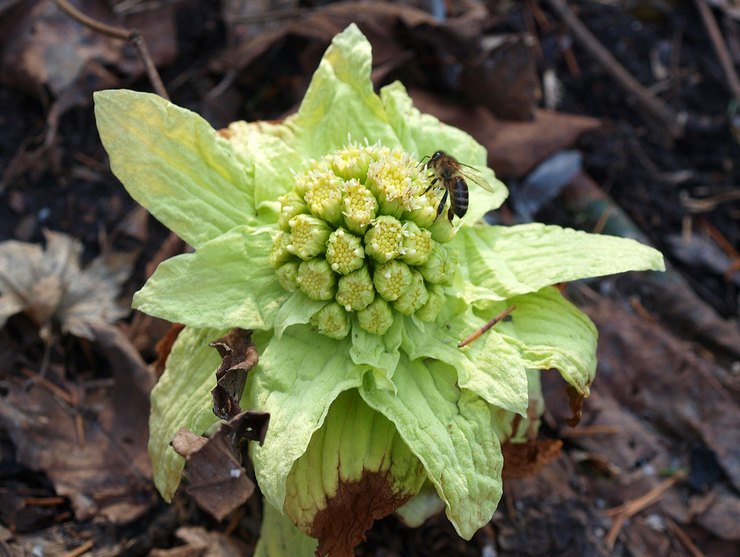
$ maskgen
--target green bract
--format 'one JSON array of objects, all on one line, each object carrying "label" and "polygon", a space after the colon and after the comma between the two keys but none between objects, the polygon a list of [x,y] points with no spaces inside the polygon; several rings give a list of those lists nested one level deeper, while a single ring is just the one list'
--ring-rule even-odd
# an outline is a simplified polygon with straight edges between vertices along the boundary
[{"label": "green bract", "polygon": [[[461,536],[468,538],[491,518],[501,494],[502,442],[510,439],[514,414],[526,415],[531,394],[538,393],[536,370],[556,369],[577,392],[587,397],[595,369],[596,332],[590,320],[550,286],[559,282],[632,270],[663,269],[661,254],[634,241],[536,224],[501,228],[478,223],[485,212],[501,205],[507,191],[486,166],[486,150],[465,133],[417,111],[400,83],[372,91],[370,45],[354,24],[334,39],[314,76],[298,113],[279,124],[237,122],[219,134],[197,115],[150,94],[109,90],[95,94],[97,124],[113,170],[134,198],[196,249],[162,263],[134,300],[135,308],[186,325],[169,356],[165,373],[152,394],[150,450],[157,486],[168,501],[179,484],[183,461],[168,445],[181,426],[200,433],[215,423],[209,393],[219,359],[208,343],[234,327],[251,329],[261,360],[248,376],[242,407],[271,414],[264,445],[253,447],[252,457],[258,483],[269,504],[260,555],[281,555],[278,537],[304,539],[292,526],[319,540],[319,554],[346,555],[372,520],[394,511],[417,524],[441,505]],[[493,187],[493,194],[470,183],[470,211],[452,227],[444,216],[435,218],[441,191],[431,188],[420,160],[440,149],[471,167]],[[509,318],[463,349],[456,344],[510,305],[517,306]]]}]

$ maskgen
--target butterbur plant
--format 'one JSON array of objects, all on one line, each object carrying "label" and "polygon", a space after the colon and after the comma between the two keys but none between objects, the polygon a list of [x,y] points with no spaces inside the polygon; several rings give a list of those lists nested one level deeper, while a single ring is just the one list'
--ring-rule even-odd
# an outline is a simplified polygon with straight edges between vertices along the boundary
[{"label": "butterbur plant", "polygon": [[[218,355],[208,344],[235,327],[252,331],[260,362],[249,371],[240,407],[270,414],[265,442],[251,446],[251,460],[266,505],[258,555],[349,555],[373,520],[394,512],[412,525],[443,509],[461,537],[468,539],[493,516],[502,492],[502,442],[519,442],[527,420],[536,420],[540,370],[556,369],[579,396],[586,397],[595,372],[596,330],[588,318],[551,286],[557,283],[631,270],[664,269],[660,253],[635,241],[536,224],[507,227],[483,225],[481,216],[502,204],[507,191],[486,165],[486,152],[470,136],[416,110],[402,85],[395,83],[375,94],[370,79],[372,50],[354,24],[336,37],[321,61],[298,112],[281,123],[235,123],[219,134],[197,115],[149,94],[106,90],[95,95],[97,124],[113,170],[134,198],[196,250],[163,262],[134,299],[134,306],[143,312],[185,325],[169,355],[166,370],[152,394],[149,447],[158,489],[170,501],[179,483],[184,461],[169,445],[180,427],[202,434],[218,421],[210,406]],[[421,161],[441,149],[469,167],[492,191],[470,184],[470,208],[462,219],[436,215],[442,193]],[[508,308],[509,315],[466,347],[457,344]]]}]

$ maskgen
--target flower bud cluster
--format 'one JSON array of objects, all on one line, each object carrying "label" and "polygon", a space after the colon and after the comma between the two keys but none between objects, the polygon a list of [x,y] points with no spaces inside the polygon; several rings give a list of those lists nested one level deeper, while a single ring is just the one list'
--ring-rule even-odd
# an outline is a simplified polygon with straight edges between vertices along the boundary
[{"label": "flower bud cluster", "polygon": [[454,229],[445,218],[436,216],[439,197],[434,189],[429,190],[430,178],[420,164],[404,151],[385,147],[350,144],[318,161],[312,161],[310,168],[297,176],[294,190],[280,198],[281,210],[278,219],[279,232],[274,236],[270,262],[276,270],[278,283],[288,291],[301,291],[311,299],[328,303],[310,319],[320,333],[333,338],[343,338],[349,333],[352,323],[373,334],[382,335],[391,327],[396,313],[430,321],[436,319],[445,302],[444,286],[451,280],[453,269],[444,243],[453,238]]}]

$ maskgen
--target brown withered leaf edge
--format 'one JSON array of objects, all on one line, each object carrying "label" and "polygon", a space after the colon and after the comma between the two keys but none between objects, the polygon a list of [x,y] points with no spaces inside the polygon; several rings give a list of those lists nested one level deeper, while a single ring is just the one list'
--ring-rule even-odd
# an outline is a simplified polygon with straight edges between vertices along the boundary
[{"label": "brown withered leaf edge", "polygon": [[580,422],[582,415],[585,398],[574,388],[570,385],[566,385],[566,391],[568,396],[570,408],[572,412],[572,417],[567,422],[568,425],[575,428]]},{"label": "brown withered leaf edge", "polygon": [[354,557],[354,547],[365,539],[364,532],[369,529],[375,520],[382,518],[393,512],[408,500],[410,496],[393,493],[387,473],[365,471],[360,481],[339,484],[337,494],[327,502],[327,507],[316,514],[312,527],[311,536],[319,540],[316,557]]},{"label": "brown withered leaf edge", "polygon": [[244,411],[233,418],[227,423],[223,424],[216,434],[209,438],[197,435],[182,427],[171,443],[175,451],[187,460],[187,476],[190,481],[186,491],[200,507],[220,521],[247,500],[254,493],[255,485],[249,478],[245,469],[242,465],[242,446],[247,440],[263,442],[269,422],[269,414],[249,411]]},{"label": "brown withered leaf edge", "polygon": [[521,479],[535,475],[546,465],[558,457],[563,444],[561,440],[553,439],[529,440],[523,443],[515,443],[507,442],[503,444],[502,449],[504,457],[504,465],[502,474],[504,479]]},{"label": "brown withered leaf edge", "polygon": [[157,354],[157,358],[154,364],[154,370],[157,377],[161,377],[164,372],[167,360],[174,344],[183,328],[184,330],[185,325],[176,323],[171,325],[164,337],[163,337],[156,343],[155,348]]},{"label": "brown withered leaf edge", "polygon": [[223,337],[208,344],[217,350],[223,361],[216,372],[217,385],[211,392],[213,399],[213,412],[221,419],[230,420],[241,413],[239,402],[245,387],[247,374],[260,360],[255,346],[251,341],[252,331],[235,328]]}]

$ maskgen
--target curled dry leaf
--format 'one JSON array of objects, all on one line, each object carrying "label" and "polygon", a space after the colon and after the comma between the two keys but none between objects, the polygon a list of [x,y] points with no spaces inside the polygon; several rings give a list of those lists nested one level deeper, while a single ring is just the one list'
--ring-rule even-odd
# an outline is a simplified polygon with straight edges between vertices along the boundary
[{"label": "curled dry leaf", "polygon": [[47,245],[45,250],[38,245],[11,240],[0,243],[0,327],[12,315],[22,312],[28,314],[41,329],[42,337],[49,338],[53,323],[59,323],[62,331],[91,340],[95,338],[94,329],[96,325],[110,324],[127,315],[129,311],[115,302],[120,286],[130,273],[133,254],[111,254],[99,257],[82,270],[79,263],[82,247],[79,242],[64,234],[45,231]]},{"label": "curled dry leaf", "polygon": [[172,442],[173,449],[188,460],[187,471],[190,482],[186,490],[198,505],[220,521],[250,497],[254,491],[255,485],[247,476],[246,470],[242,466],[241,446],[244,441],[252,440],[262,442],[266,433],[270,414],[246,411],[237,415],[230,422],[223,424],[216,434],[209,438],[199,436],[182,427]]},{"label": "curled dry leaf", "polygon": [[247,373],[258,363],[259,357],[255,346],[251,341],[251,332],[240,329],[234,329],[225,336],[211,343],[210,346],[216,349],[223,361],[216,372],[217,385],[211,392],[214,404],[213,411],[220,418],[227,420],[233,418],[241,412],[239,402],[245,387]]}]

